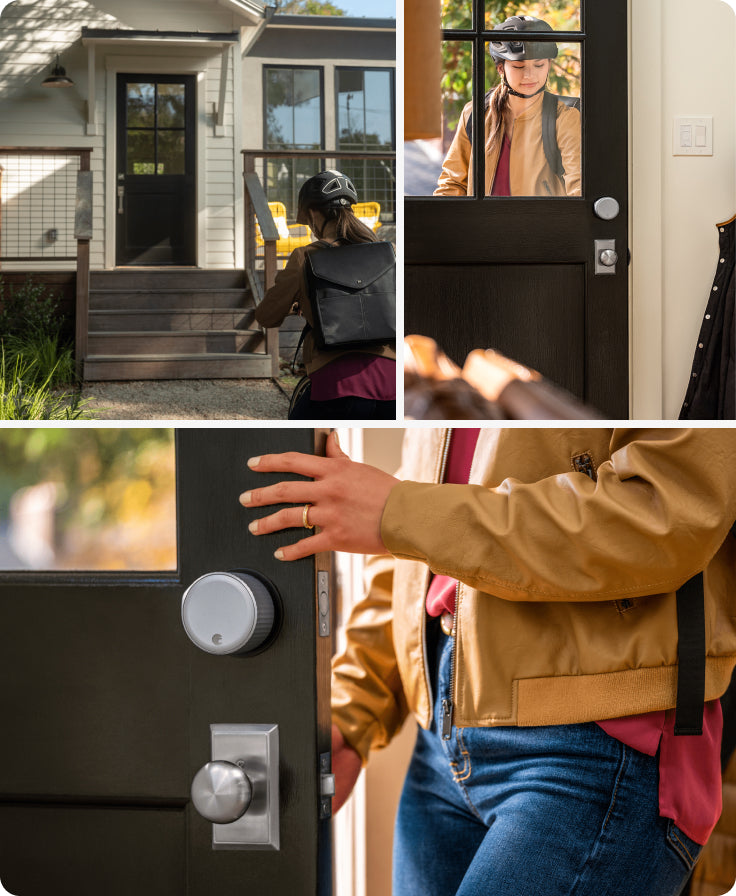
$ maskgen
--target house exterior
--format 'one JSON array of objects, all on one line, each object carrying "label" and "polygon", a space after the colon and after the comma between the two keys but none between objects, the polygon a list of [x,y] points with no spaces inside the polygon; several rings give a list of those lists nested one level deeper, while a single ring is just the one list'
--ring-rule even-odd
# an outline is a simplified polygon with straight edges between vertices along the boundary
[{"label": "house exterior", "polygon": [[[30,271],[71,291],[81,238],[90,264],[88,346],[77,325],[77,348],[84,350],[86,378],[259,375],[253,356],[268,349],[250,312],[263,284],[263,264],[253,249],[269,236],[265,213],[254,229],[252,210],[266,207],[245,194],[243,149],[261,153],[253,163],[268,200],[287,199],[288,217],[293,215],[293,198],[303,178],[340,158],[267,160],[266,150],[385,150],[389,159],[349,160],[357,180],[379,196],[382,222],[393,221],[395,21],[339,17],[281,16],[258,0],[182,0],[152,3],[141,0],[15,0],[0,15],[0,165],[2,169],[0,252],[3,279],[12,281]],[[139,365],[118,360],[108,371],[94,357],[202,354],[202,347],[221,356],[209,375],[201,361],[178,367],[166,361]],[[73,85],[51,89],[44,83],[59,64]]]}]

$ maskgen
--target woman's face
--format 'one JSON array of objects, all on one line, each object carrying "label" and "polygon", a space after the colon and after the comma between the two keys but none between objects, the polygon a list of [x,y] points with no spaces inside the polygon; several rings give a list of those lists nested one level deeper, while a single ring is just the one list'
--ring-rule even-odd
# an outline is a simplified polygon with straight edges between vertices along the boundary
[{"label": "woman's face", "polygon": [[535,59],[523,61],[508,61],[504,63],[506,79],[512,89],[526,95],[533,95],[545,85],[548,76],[550,65],[550,59]]}]

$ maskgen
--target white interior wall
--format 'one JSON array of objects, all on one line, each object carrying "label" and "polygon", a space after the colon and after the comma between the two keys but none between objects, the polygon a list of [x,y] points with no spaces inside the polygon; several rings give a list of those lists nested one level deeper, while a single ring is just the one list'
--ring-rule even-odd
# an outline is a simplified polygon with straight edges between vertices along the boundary
[{"label": "white interior wall", "polygon": [[[639,419],[676,419],[684,396],[699,330],[719,257],[717,224],[736,215],[736,16],[725,0],[698,0],[697,8],[688,0],[631,0],[632,190],[632,417]],[[713,157],[672,156],[674,116],[713,116]],[[693,36],[695,27],[707,30],[707,38]]]}]

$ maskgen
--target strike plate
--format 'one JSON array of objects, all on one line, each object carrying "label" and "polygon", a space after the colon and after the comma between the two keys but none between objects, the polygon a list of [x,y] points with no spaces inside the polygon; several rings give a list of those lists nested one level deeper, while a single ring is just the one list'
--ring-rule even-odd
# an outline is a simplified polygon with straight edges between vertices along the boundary
[{"label": "strike plate", "polygon": [[213,824],[212,843],[213,849],[244,849],[279,850],[279,745],[278,726],[274,724],[211,724],[212,760],[225,760],[236,764],[242,760],[244,770],[251,782],[253,791],[251,804],[243,816],[234,822],[227,824]]}]

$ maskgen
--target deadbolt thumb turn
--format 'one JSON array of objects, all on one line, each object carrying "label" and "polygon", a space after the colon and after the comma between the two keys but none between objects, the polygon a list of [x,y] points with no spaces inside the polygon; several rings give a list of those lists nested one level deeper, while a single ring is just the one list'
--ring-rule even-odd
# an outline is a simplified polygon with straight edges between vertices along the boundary
[{"label": "deadbolt thumb turn", "polygon": [[205,652],[218,655],[249,654],[264,649],[273,638],[278,630],[281,603],[277,588],[266,577],[250,569],[204,574],[186,589],[182,599],[182,621],[187,635],[194,644]]}]

